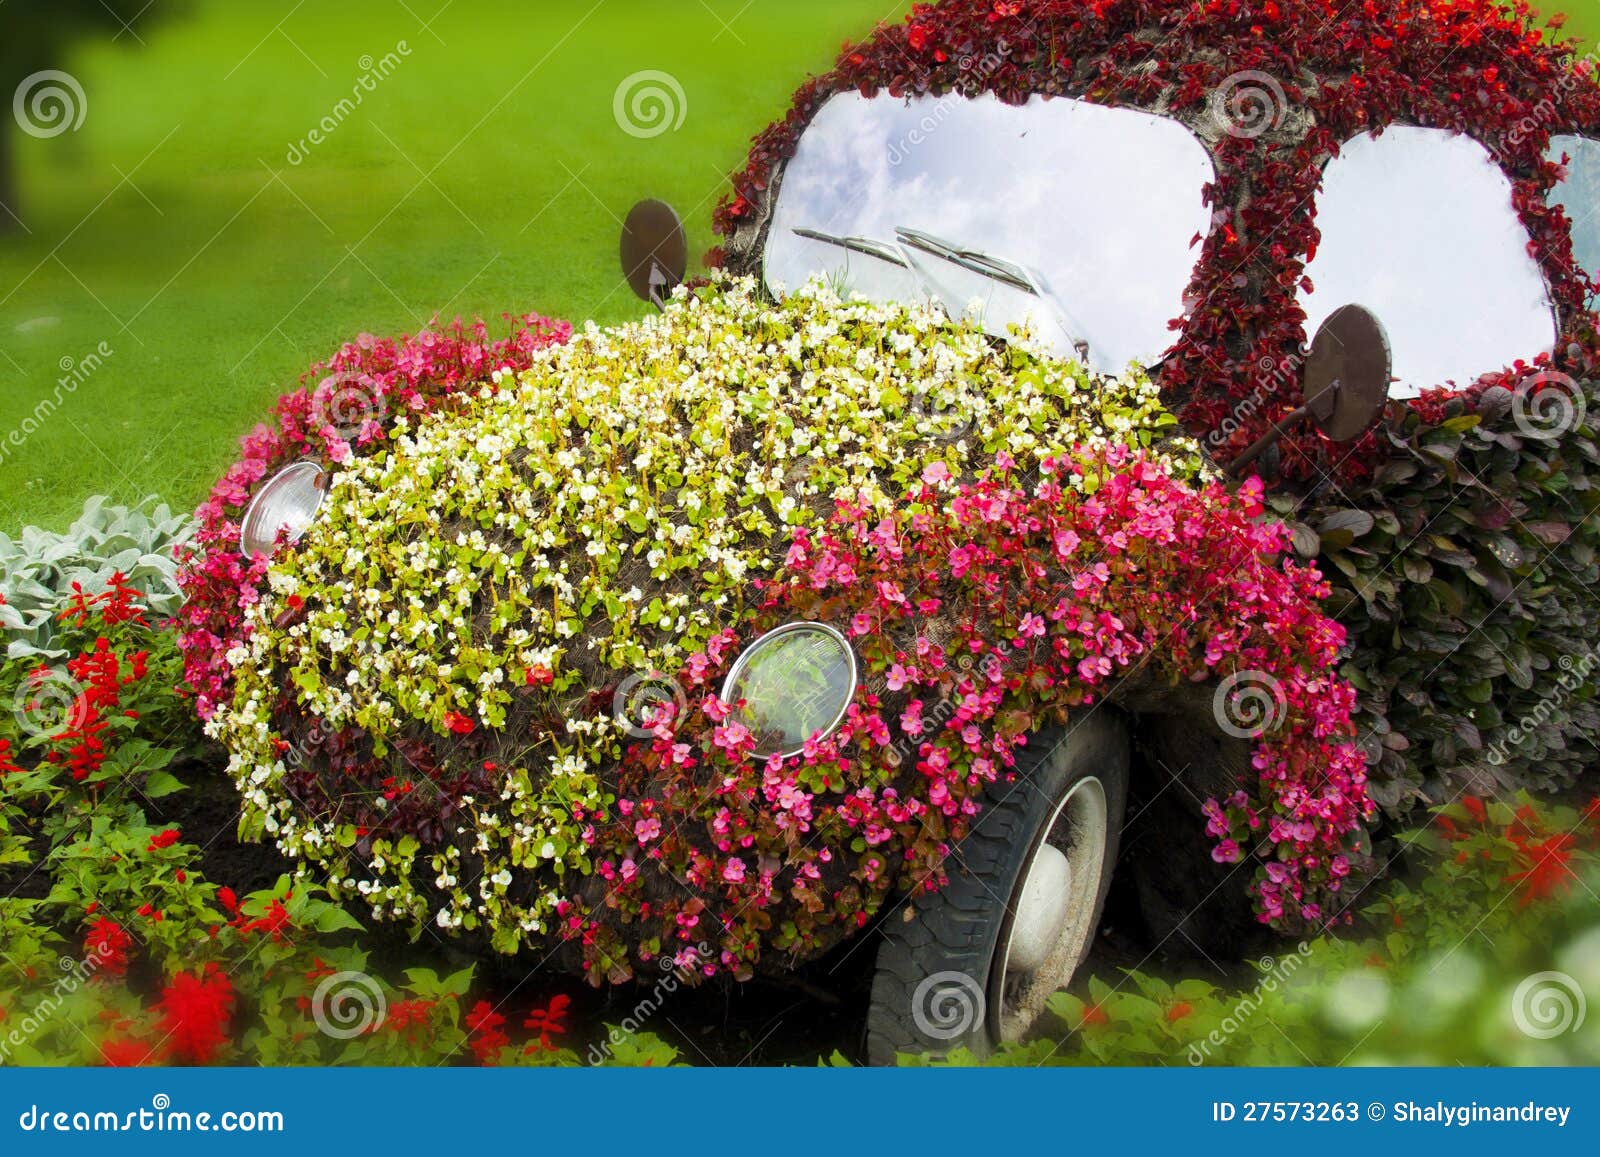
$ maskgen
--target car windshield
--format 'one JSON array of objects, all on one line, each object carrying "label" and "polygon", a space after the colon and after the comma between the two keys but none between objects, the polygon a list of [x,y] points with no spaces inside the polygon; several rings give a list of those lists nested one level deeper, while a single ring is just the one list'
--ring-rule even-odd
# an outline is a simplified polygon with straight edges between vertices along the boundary
[{"label": "car windshield", "polygon": [[1563,157],[1568,158],[1566,178],[1551,192],[1550,203],[1563,208],[1572,222],[1572,235],[1575,258],[1591,280],[1600,279],[1600,141],[1581,136],[1563,135],[1552,138],[1549,160],[1559,163]]},{"label": "car windshield", "polygon": [[1308,336],[1342,305],[1359,304],[1374,312],[1387,330],[1394,354],[1395,397],[1415,397],[1427,388],[1469,384],[1483,374],[1553,349],[1557,334],[1554,310],[1545,279],[1529,251],[1530,237],[1514,210],[1512,185],[1484,147],[1468,137],[1431,129],[1392,127],[1379,136],[1363,135],[1348,142],[1326,168],[1316,206],[1321,242],[1305,273],[1312,288],[1301,292]]},{"label": "car windshield", "polygon": [[[1210,230],[1204,191],[1215,175],[1205,147],[1179,122],[1128,109],[1108,108],[1074,100],[1033,97],[1026,105],[1008,106],[992,96],[903,99],[836,95],[818,112],[783,174],[764,258],[764,277],[774,293],[794,289],[818,275],[875,300],[937,298],[958,316],[975,303],[991,333],[1026,320],[1046,346],[1067,356],[1084,356],[1095,369],[1116,373],[1133,360],[1150,365],[1169,348],[1198,253],[1193,241]],[[852,239],[900,251],[904,266],[837,243]]]}]

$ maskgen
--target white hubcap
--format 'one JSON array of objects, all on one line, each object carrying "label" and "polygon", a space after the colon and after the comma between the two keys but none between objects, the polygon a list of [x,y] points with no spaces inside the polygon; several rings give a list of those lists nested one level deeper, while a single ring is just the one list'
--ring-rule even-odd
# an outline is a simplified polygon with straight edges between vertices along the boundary
[{"label": "white hubcap", "polygon": [[1108,811],[1104,786],[1092,776],[1074,784],[1058,805],[1012,899],[1012,925],[1000,964],[1001,1036],[1003,1040],[1021,1040],[1039,1019],[1051,994],[1067,985],[1092,944],[1096,909],[1104,871],[1109,835]]},{"label": "white hubcap", "polygon": [[1028,873],[1017,907],[1006,964],[1011,971],[1036,973],[1046,962],[1051,950],[1059,940],[1071,911],[1071,865],[1067,855],[1053,845],[1046,843],[1039,850]]}]

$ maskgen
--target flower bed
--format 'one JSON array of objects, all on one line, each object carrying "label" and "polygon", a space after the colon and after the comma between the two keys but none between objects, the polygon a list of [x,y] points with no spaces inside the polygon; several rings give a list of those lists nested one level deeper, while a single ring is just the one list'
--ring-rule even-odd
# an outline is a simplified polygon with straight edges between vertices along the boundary
[{"label": "flower bed", "polygon": [[[69,657],[53,669],[31,654],[0,664],[0,698],[18,708],[0,715],[0,923],[0,1065],[315,1064],[578,1064],[567,1043],[569,998],[561,994],[494,1000],[473,987],[473,968],[441,976],[421,949],[410,954],[403,984],[391,982],[370,962],[359,924],[316,885],[283,877],[267,889],[243,895],[203,870],[204,850],[185,829],[150,815],[195,792],[168,770],[192,736],[193,714],[174,689],[181,664],[173,631],[155,621],[146,599],[115,574],[102,594],[63,593],[51,608],[55,640]],[[676,1053],[651,1036],[611,1030],[612,1047],[591,1054],[591,1063],[671,1063]]]},{"label": "flower bed", "polygon": [[507,338],[492,339],[484,322],[468,328],[459,322],[396,341],[363,335],[308,371],[299,389],[282,397],[276,406],[276,426],[261,425],[241,440],[242,458],[229,469],[197,512],[199,524],[192,543],[178,553],[183,566],[177,579],[186,599],[180,618],[187,681],[202,720],[230,696],[231,674],[228,652],[243,640],[245,611],[258,600],[269,560],[261,556],[245,559],[239,549],[239,522],[258,484],[289,462],[302,458],[344,464],[385,446],[393,422],[429,410],[461,389],[473,387],[496,371],[525,368],[538,351],[568,339],[570,325],[531,315],[507,318],[511,328]]},{"label": "flower bed", "polygon": [[[319,867],[339,895],[361,895],[376,915],[481,932],[505,953],[531,944],[578,955],[596,982],[707,939],[716,949],[700,968],[736,974],[814,954],[868,921],[894,887],[937,886],[941,860],[1029,729],[1095,703],[1118,684],[1218,677],[1254,667],[1280,684],[1286,707],[1258,753],[1263,782],[1216,807],[1219,859],[1240,856],[1239,838],[1266,838],[1275,875],[1259,883],[1263,916],[1292,923],[1332,914],[1345,865],[1340,853],[1368,810],[1347,723],[1352,694],[1326,678],[1343,633],[1314,610],[1320,579],[1274,560],[1287,542],[1280,528],[1253,526],[1260,496],[1201,484],[1198,457],[1142,378],[1103,381],[947,322],[941,314],[802,296],[770,306],[746,282],[702,288],[644,324],[584,333],[519,376],[501,375],[454,412],[396,424],[391,452],[342,472],[319,525],[273,570],[237,667],[237,698],[210,725],[231,749],[249,828]],[[750,736],[708,692],[762,624],[821,614],[848,630],[871,671],[842,733],[790,760],[753,760]],[[642,681],[665,702],[651,718],[627,708]]]}]

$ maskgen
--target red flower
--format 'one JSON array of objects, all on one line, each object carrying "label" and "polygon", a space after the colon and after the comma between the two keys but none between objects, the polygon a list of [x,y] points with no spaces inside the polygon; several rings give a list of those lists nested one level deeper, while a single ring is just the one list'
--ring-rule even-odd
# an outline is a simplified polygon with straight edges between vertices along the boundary
[{"label": "red flower", "polygon": [[390,1006],[384,1023],[394,1033],[405,1036],[414,1043],[420,1038],[431,1033],[433,1012],[436,1006],[436,1001],[420,999],[400,1000]]},{"label": "red flower", "polygon": [[237,912],[238,902],[235,892],[229,887],[223,886],[218,888],[216,895],[219,902],[227,912],[232,913]]},{"label": "red flower", "polygon": [[1100,1005],[1094,1004],[1086,1007],[1083,1013],[1082,1020],[1082,1025],[1106,1025],[1110,1019]]},{"label": "red flower", "polygon": [[1519,839],[1516,841],[1524,862],[1529,865],[1525,870],[1506,877],[1506,882],[1512,884],[1522,883],[1526,885],[1526,891],[1519,904],[1524,907],[1537,900],[1549,898],[1570,885],[1578,877],[1569,865],[1572,849],[1576,841],[1570,834],[1560,834],[1531,845]]},{"label": "red flower", "polygon": [[230,1020],[235,998],[231,983],[216,964],[208,964],[200,975],[179,973],[164,990],[155,1007],[162,1015],[160,1028],[169,1041],[174,1054],[194,1064],[210,1064],[227,1040]]},{"label": "red flower", "polygon": [[124,975],[128,965],[127,952],[133,942],[128,933],[114,920],[102,916],[86,933],[84,941],[84,955],[97,961],[95,977]]},{"label": "red flower", "polygon": [[275,942],[282,942],[285,930],[291,927],[290,917],[281,900],[273,898],[263,916],[247,921],[240,917],[239,931],[244,934],[263,932],[268,933]]},{"label": "red flower", "polygon": [[480,1065],[491,1066],[496,1063],[500,1052],[509,1042],[509,1038],[501,1029],[506,1022],[505,1017],[495,1012],[488,1001],[480,1000],[466,1016],[465,1022],[471,1032],[469,1043]]},{"label": "red flower", "polygon": [[476,725],[471,718],[459,712],[449,710],[444,717],[444,721],[449,730],[457,735],[466,735],[472,732]]},{"label": "red flower", "polygon": [[1193,1006],[1190,1002],[1181,1001],[1171,1005],[1166,1014],[1166,1020],[1170,1023],[1174,1023],[1192,1014]]},{"label": "red flower", "polygon": [[152,852],[170,847],[180,839],[180,830],[173,828],[158,833],[150,838],[147,851]]},{"label": "red flower", "polygon": [[524,1022],[524,1027],[534,1031],[538,1036],[537,1047],[545,1051],[555,1051],[556,1046],[549,1038],[565,1034],[569,1030],[566,1019],[569,1014],[570,998],[563,993],[553,997],[544,1008],[535,1007]]}]

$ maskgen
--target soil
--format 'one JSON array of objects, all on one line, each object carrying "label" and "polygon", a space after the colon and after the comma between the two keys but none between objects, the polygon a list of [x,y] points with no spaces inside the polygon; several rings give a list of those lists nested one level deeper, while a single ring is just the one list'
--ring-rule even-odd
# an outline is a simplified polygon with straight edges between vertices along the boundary
[{"label": "soil", "polygon": [[272,887],[279,877],[292,872],[293,864],[270,843],[240,843],[237,831],[240,809],[238,792],[231,780],[220,771],[214,759],[193,758],[175,763],[171,771],[188,789],[147,803],[144,808],[152,824],[178,826],[186,843],[192,843],[201,848],[201,869],[208,880],[231,887],[239,895]]}]

